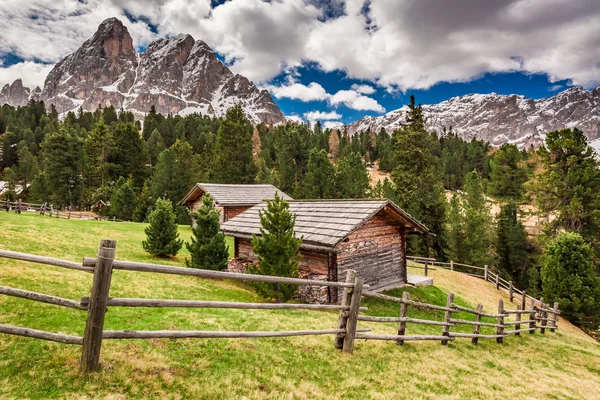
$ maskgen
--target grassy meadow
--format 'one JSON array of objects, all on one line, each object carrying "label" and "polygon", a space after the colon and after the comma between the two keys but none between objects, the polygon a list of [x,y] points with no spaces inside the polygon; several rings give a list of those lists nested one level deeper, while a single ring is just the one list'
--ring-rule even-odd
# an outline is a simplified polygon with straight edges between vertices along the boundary
[{"label": "grassy meadow", "polygon": [[[493,340],[480,339],[479,346],[472,345],[469,339],[458,339],[445,347],[436,342],[407,342],[401,347],[394,343],[357,340],[354,356],[334,350],[332,336],[249,339],[105,340],[102,346],[101,371],[85,376],[77,372],[81,347],[0,334],[0,399],[41,399],[45,398],[94,399],[164,398],[171,399],[264,399],[391,399],[537,398],[542,399],[600,399],[600,345],[561,318],[557,333],[509,336],[501,346]],[[116,239],[118,259],[184,266],[185,247],[175,259],[160,259],[143,252],[144,224],[54,219],[37,215],[0,212],[0,248],[78,261],[87,256],[94,256],[101,238]],[[108,310],[105,329],[281,330],[335,328],[338,313],[322,311],[130,308],[112,307]],[[110,296],[263,302],[249,287],[237,282],[124,271],[114,271]],[[4,259],[0,259],[0,285],[26,289],[77,300],[89,295],[92,277],[89,273]],[[71,334],[82,335],[85,324],[85,312],[0,295],[0,323]],[[507,297],[482,280],[445,270],[432,271],[436,286],[409,289],[413,299],[444,305],[448,291],[455,292],[457,303],[473,307],[480,301],[488,312],[496,312],[498,297]],[[372,299],[364,299],[369,315],[398,316],[400,306]],[[360,323],[359,327],[371,328],[374,333],[396,333],[398,324]],[[407,334],[427,333],[440,334],[441,327],[407,324]],[[420,311],[409,307],[409,317],[441,320],[441,313]],[[180,227],[180,236],[187,241],[191,233],[189,227]],[[460,313],[454,318],[473,319],[471,315]],[[399,297],[403,290],[393,290],[389,293]]]}]

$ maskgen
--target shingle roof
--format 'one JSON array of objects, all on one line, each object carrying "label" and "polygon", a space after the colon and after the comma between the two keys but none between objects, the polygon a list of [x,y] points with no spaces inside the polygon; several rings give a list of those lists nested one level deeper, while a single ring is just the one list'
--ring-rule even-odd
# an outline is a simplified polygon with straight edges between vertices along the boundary
[{"label": "shingle roof", "polygon": [[188,204],[192,202],[203,192],[208,192],[213,198],[217,206],[237,206],[254,205],[260,203],[265,200],[270,200],[274,198],[275,192],[278,192],[279,196],[288,201],[293,200],[291,197],[272,185],[268,184],[219,184],[197,183],[181,202],[181,204]]},{"label": "shingle roof", "polygon": [[[303,244],[322,246],[332,248],[334,247],[375,214],[384,209],[395,218],[419,233],[428,234],[428,229],[389,200],[312,200],[308,201],[293,201],[289,203],[291,212],[296,214],[296,221],[295,230],[298,237],[303,236]],[[260,223],[259,212],[266,207],[266,203],[261,203],[251,208],[222,224],[221,228],[226,235],[246,237],[255,234],[260,234]]]}]

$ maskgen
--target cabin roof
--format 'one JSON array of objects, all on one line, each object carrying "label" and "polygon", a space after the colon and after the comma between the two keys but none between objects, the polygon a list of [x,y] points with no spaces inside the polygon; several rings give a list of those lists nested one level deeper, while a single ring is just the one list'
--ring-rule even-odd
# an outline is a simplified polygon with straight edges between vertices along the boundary
[{"label": "cabin roof", "polygon": [[285,200],[289,201],[293,199],[285,193],[274,186],[269,184],[225,184],[197,183],[180,202],[180,204],[191,204],[197,199],[205,193],[209,193],[214,200],[216,206],[250,206],[258,204],[266,200],[270,200],[274,198],[276,192]]},{"label": "cabin roof", "polygon": [[[298,237],[303,236],[303,246],[320,246],[332,249],[368,220],[381,211],[383,211],[393,219],[402,223],[410,233],[429,234],[428,229],[422,224],[389,200],[317,200],[289,201],[290,211],[296,215],[295,233]],[[260,235],[260,219],[259,212],[266,208],[267,203],[263,202],[230,219],[221,225],[223,232],[228,235],[240,237],[249,237],[254,234]]]}]

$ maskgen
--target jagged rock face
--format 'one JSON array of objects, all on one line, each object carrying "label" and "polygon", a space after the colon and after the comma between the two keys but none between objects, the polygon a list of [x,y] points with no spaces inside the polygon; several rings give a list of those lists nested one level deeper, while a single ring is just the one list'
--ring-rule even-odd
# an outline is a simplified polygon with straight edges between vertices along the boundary
[{"label": "jagged rock face", "polygon": [[[422,106],[427,119],[426,128],[439,132],[451,128],[467,141],[473,138],[487,141],[496,146],[506,143],[514,143],[521,147],[536,146],[543,144],[547,132],[560,129],[577,127],[583,131],[591,141],[600,137],[600,87],[590,91],[579,88],[570,88],[552,97],[535,100],[516,95],[503,96],[494,93],[486,95],[474,94],[452,98],[439,104]],[[347,126],[347,131],[351,134],[365,130],[379,131],[384,127],[389,133],[405,124],[408,108],[406,106],[380,117],[366,117]]]},{"label": "jagged rock face", "polygon": [[202,41],[196,41],[189,35],[160,39],[150,44],[145,52],[136,54],[132,39],[126,27],[115,17],[103,22],[96,33],[76,51],[59,62],[47,76],[43,91],[36,89],[30,96],[29,89],[23,87],[20,80],[4,88],[0,94],[0,102],[15,105],[24,105],[30,97],[44,100],[48,106],[53,103],[60,114],[80,107],[91,112],[99,107],[111,106],[131,111],[140,119],[154,105],[157,111],[164,114],[188,114],[194,112],[223,116],[230,107],[240,103],[249,118],[254,122],[278,123],[284,120],[284,116],[267,91],[259,89],[245,77],[233,74],[217,57],[211,48]]},{"label": "jagged rock face", "polygon": [[0,92],[0,104],[8,103],[16,107],[26,105],[30,97],[30,88],[24,87],[21,79],[16,79],[11,85],[7,84],[4,86]]},{"label": "jagged rock face", "polygon": [[[60,113],[81,106],[88,111],[109,103],[118,108],[122,107],[123,96],[114,96],[115,91],[127,93],[133,84],[137,65],[137,56],[133,45],[133,41],[126,27],[117,18],[110,18],[102,23],[97,32],[76,51],[58,63],[47,76],[41,98],[48,104],[53,103]],[[111,101],[106,101],[102,94],[106,92]]]}]

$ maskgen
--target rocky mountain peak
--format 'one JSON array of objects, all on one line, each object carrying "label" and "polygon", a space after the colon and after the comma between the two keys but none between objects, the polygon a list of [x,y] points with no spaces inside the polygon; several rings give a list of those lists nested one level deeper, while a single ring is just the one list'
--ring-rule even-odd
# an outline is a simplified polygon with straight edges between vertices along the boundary
[{"label": "rocky mountain peak", "polygon": [[[152,42],[144,52],[137,54],[131,36],[123,23],[118,18],[110,18],[102,22],[95,34],[77,50],[56,64],[47,77],[43,89],[34,91],[31,96],[45,101],[47,105],[53,104],[60,114],[80,108],[91,111],[109,105],[131,111],[140,119],[154,105],[157,111],[164,114],[188,114],[194,112],[222,116],[232,105],[241,104],[249,118],[254,122],[279,123],[285,118],[268,92],[259,90],[252,82],[242,76],[233,74],[217,57],[213,50],[203,41],[196,41],[191,35],[183,34],[174,37],[162,38]],[[22,82],[4,87],[0,93],[0,102],[18,105],[25,104],[30,96],[29,88],[21,95]]]},{"label": "rocky mountain peak", "polygon": [[23,83],[21,79],[17,79],[11,84],[6,84],[0,91],[0,104],[8,103],[17,106],[22,106],[26,105],[29,99],[30,95],[30,89],[23,86]]}]

